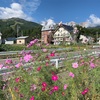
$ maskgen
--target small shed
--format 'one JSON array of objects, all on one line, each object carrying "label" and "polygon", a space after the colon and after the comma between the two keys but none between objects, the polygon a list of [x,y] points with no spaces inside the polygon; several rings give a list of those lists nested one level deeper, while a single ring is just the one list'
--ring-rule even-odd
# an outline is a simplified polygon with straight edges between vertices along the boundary
[{"label": "small shed", "polygon": [[15,43],[20,44],[24,44],[24,45],[28,43],[29,43],[30,39],[29,40],[29,36],[21,36],[17,38],[17,42]]},{"label": "small shed", "polygon": [[16,38],[14,37],[8,37],[10,38],[6,38],[4,41],[5,44],[15,44],[16,42]]}]

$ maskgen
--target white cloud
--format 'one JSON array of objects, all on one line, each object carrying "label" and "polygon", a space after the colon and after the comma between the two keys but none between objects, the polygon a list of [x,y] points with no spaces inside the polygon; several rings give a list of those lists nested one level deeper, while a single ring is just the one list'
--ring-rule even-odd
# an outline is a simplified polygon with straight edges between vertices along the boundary
[{"label": "white cloud", "polygon": [[31,12],[36,11],[41,2],[41,0],[13,0],[13,2],[17,2],[22,5],[22,6],[24,10],[25,11],[29,13],[33,13]]},{"label": "white cloud", "polygon": [[77,23],[73,21],[66,23],[66,25],[73,26],[75,26]]},{"label": "white cloud", "polygon": [[41,25],[46,26],[47,25],[48,26],[57,24],[53,21],[55,20],[49,19],[46,20],[41,22]]},{"label": "white cloud", "polygon": [[17,10],[21,10],[22,8],[22,6],[20,4],[16,3],[12,3],[11,6],[12,9]]},{"label": "white cloud", "polygon": [[9,8],[7,7],[0,7],[0,19],[6,19],[14,17],[16,17],[28,20],[33,20],[32,17],[29,16],[24,13],[22,9],[22,5],[21,5],[18,3],[12,3]]},{"label": "white cloud", "polygon": [[93,14],[88,17],[90,18],[86,20],[86,22],[81,23],[82,26],[87,27],[91,27],[100,26],[100,18],[96,16]]}]

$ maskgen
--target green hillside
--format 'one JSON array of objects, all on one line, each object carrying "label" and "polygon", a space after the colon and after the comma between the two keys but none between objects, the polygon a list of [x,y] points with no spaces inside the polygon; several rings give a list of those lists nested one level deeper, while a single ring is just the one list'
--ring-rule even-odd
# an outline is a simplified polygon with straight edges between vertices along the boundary
[{"label": "green hillside", "polygon": [[1,36],[4,38],[11,37],[15,37],[23,35],[27,35],[35,38],[40,38],[41,34],[40,36],[41,32],[41,27],[43,27],[39,24],[34,22],[27,21],[23,19],[17,18],[13,18],[9,19],[0,19],[0,31],[3,35]]}]

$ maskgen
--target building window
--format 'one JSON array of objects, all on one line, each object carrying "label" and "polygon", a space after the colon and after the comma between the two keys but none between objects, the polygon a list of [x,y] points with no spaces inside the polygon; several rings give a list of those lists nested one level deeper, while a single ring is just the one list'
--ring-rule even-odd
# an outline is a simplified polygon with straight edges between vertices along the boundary
[{"label": "building window", "polygon": [[21,43],[21,41],[18,42]]}]

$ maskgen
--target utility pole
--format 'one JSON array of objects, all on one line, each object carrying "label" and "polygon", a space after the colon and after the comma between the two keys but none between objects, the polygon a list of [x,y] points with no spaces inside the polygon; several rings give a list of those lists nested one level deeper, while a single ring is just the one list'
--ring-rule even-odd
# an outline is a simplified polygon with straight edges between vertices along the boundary
[{"label": "utility pole", "polygon": [[19,34],[19,28],[20,28],[17,24],[17,38]]},{"label": "utility pole", "polygon": [[98,32],[96,32],[96,42],[98,38]]}]

